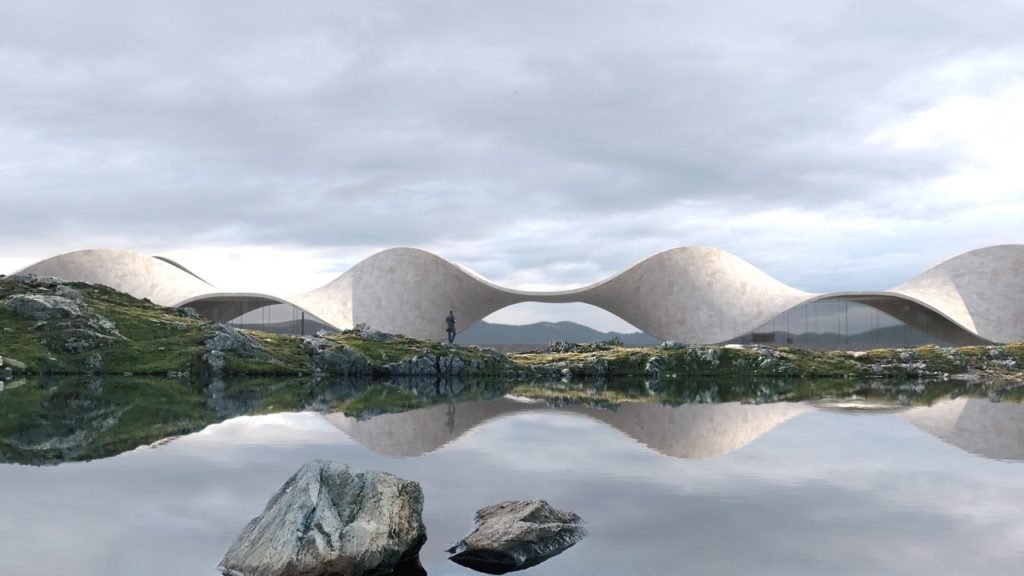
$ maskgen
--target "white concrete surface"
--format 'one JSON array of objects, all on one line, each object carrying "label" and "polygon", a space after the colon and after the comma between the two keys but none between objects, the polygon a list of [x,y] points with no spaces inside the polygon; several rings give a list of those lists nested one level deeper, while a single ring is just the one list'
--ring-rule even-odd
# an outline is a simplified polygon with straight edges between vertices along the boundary
[{"label": "white concrete surface", "polygon": [[[446,312],[454,309],[460,331],[505,306],[527,301],[552,303],[585,302],[609,311],[654,337],[691,344],[721,342],[745,334],[791,308],[811,300],[859,293],[812,294],[789,287],[734,255],[709,247],[682,247],[658,253],[608,279],[582,288],[558,292],[526,292],[502,288],[433,254],[415,248],[393,248],[374,254],[321,288],[297,295],[236,294],[247,302],[230,305],[231,294],[222,293],[185,270],[156,258],[119,250],[87,250],[59,255],[25,268],[22,272],[102,284],[163,305],[192,305],[221,311],[225,314],[265,302],[291,303],[340,330],[364,323],[376,329],[424,339],[444,339]],[[869,293],[903,299],[930,308],[971,333],[994,342],[1024,341],[1024,245],[1007,245],[980,249],[952,258],[888,292]]]}]

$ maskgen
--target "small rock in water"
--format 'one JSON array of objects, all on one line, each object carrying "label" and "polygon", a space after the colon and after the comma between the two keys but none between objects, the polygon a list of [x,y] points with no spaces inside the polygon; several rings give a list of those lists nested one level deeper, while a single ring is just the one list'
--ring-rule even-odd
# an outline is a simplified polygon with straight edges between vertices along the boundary
[{"label": "small rock in water", "polygon": [[475,570],[491,574],[501,574],[531,567],[559,554],[581,540],[586,534],[582,519],[574,513],[555,509],[543,500],[508,501],[478,510],[475,519],[476,527],[472,532],[447,550],[452,561]]},{"label": "small rock in water", "polygon": [[269,501],[263,513],[248,524],[217,567],[227,576],[351,576],[387,574],[393,571],[418,573],[418,554],[426,539],[426,531],[422,519],[423,495],[419,484],[387,473],[372,471],[355,473],[347,465],[321,460],[308,461]]}]

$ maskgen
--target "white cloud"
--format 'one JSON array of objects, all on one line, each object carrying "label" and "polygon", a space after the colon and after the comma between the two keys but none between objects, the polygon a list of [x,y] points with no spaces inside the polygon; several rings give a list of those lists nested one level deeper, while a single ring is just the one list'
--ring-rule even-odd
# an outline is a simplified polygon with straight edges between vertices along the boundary
[{"label": "white cloud", "polygon": [[0,235],[7,259],[41,259],[73,248],[112,247],[169,255],[227,289],[292,292],[317,286],[376,250],[403,244],[430,249],[507,287],[554,290],[597,282],[660,250],[699,243],[728,249],[791,285],[811,291],[890,288],[939,260],[986,243],[1021,242],[1021,171],[1014,153],[1021,149],[1024,45],[1016,23],[1024,14],[1011,2],[971,10],[954,1],[893,5],[881,2],[810,2],[770,7],[748,0],[730,0],[711,7],[687,2],[646,2],[628,8],[616,2],[546,2],[499,6],[305,2],[298,9],[248,3],[137,4],[97,1],[86,9],[71,3],[6,2],[0,9],[0,196],[5,216]]}]

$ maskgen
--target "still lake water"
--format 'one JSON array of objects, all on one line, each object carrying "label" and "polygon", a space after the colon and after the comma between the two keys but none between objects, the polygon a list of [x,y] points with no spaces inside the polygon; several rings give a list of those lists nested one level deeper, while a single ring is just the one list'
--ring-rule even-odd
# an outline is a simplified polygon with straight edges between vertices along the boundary
[{"label": "still lake water", "polygon": [[347,463],[358,469],[384,470],[421,483],[425,496],[424,519],[429,537],[420,557],[429,575],[477,573],[447,561],[443,549],[468,532],[476,509],[507,499],[544,498],[556,507],[573,510],[585,519],[590,535],[570,550],[524,573],[539,575],[593,574],[798,575],[1018,575],[1024,573],[1024,405],[961,399],[900,411],[843,410],[809,404],[624,405],[615,411],[578,407],[554,409],[512,398],[437,406],[362,420],[308,412],[234,418],[194,434],[97,461],[42,467],[0,464],[0,575],[13,576],[44,574],[84,575],[217,576],[215,566],[247,521],[261,512],[270,495],[305,461],[318,457]]}]

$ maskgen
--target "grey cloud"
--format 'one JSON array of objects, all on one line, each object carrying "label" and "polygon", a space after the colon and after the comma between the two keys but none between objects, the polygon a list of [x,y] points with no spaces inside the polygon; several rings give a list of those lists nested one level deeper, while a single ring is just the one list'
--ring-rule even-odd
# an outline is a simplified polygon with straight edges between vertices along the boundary
[{"label": "grey cloud", "polygon": [[683,244],[711,244],[732,250],[789,283],[808,289],[849,288],[818,274],[834,262],[854,262],[912,245],[920,255],[912,271],[899,266],[867,272],[864,288],[887,288],[934,260],[930,240],[956,253],[970,242],[943,240],[933,227],[915,237],[816,238],[768,221],[758,229],[732,220],[771,212],[781,206],[840,221],[849,214],[886,221],[940,221],[955,214],[949,205],[895,199],[893,190],[912,190],[957,168],[962,151],[944,145],[905,151],[866,142],[873,130],[936,104],[947,94],[931,75],[948,61],[1024,53],[1016,25],[1024,14],[1011,2],[978,9],[957,3],[809,2],[792,6],[743,1],[708,4],[644,2],[626,8],[615,2],[444,3],[308,2],[286,9],[268,2],[138,4],[110,1],[88,5],[8,2],[0,11],[0,126],[9,137],[1,144],[4,209],[20,215],[0,232],[6,246],[33,235],[39,244],[119,238],[153,246],[199,245],[209,242],[294,245],[344,252],[396,245],[433,247],[496,280],[533,269],[553,283],[580,284],[598,280],[655,251]]}]

